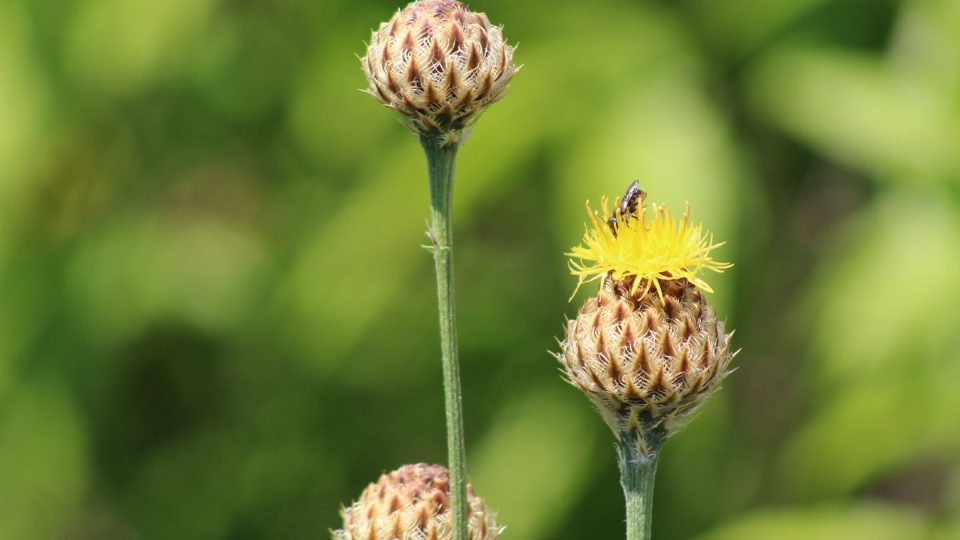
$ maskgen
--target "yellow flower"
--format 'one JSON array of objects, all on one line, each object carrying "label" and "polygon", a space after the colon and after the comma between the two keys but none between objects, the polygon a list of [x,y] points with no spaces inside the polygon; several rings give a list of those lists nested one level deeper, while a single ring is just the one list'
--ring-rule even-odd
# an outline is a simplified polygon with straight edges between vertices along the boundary
[{"label": "yellow flower", "polygon": [[660,280],[686,280],[699,289],[712,293],[710,286],[697,275],[703,269],[721,272],[732,264],[714,261],[710,253],[724,243],[714,243],[712,234],[705,232],[701,224],[690,224],[689,203],[679,221],[674,219],[666,206],[653,204],[650,218],[641,195],[636,210],[621,211],[619,198],[615,212],[608,211],[608,200],[605,196],[601,201],[603,216],[593,210],[587,201],[587,212],[593,226],[588,225],[581,244],[565,254],[571,258],[569,265],[572,273],[579,278],[575,293],[584,283],[602,279],[608,275],[616,281],[634,276],[631,293],[635,293],[640,287],[644,297],[653,286],[663,302]]}]

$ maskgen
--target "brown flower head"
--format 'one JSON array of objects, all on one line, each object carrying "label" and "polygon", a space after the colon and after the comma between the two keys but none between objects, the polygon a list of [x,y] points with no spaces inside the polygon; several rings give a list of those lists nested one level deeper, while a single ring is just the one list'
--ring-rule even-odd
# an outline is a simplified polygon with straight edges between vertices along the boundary
[{"label": "brown flower head", "polygon": [[513,64],[513,48],[505,42],[500,27],[492,25],[485,14],[473,12],[456,0],[419,0],[398,11],[390,21],[382,24],[373,34],[366,53],[361,62],[370,85],[368,92],[384,104],[405,116],[407,126],[421,136],[435,136],[447,144],[458,142],[463,129],[475,121],[485,108],[502,97],[507,85],[517,68]]},{"label": "brown flower head", "polygon": [[695,273],[702,268],[721,271],[730,265],[713,261],[709,252],[716,247],[698,225],[690,225],[688,212],[676,223],[664,207],[654,207],[653,220],[647,218],[642,192],[629,211],[616,210],[610,217],[591,214],[593,225],[582,244],[567,255],[581,262],[571,262],[572,271],[584,280],[601,279],[600,291],[584,303],[576,317],[568,321],[558,357],[568,380],[590,398],[618,438],[636,439],[641,453],[653,453],[664,439],[681,428],[690,415],[716,390],[729,371],[728,366],[734,354],[730,351],[730,336],[703,294],[710,288]]},{"label": "brown flower head", "polygon": [[[377,483],[370,484],[351,506],[342,510],[343,528],[333,532],[333,540],[447,540],[452,538],[453,528],[449,497],[449,479],[447,469],[440,465],[415,464],[402,466],[395,471],[382,475]],[[472,490],[468,485],[468,536],[470,540],[496,540],[501,529],[496,524],[494,513],[487,509],[483,500],[473,494]]]}]

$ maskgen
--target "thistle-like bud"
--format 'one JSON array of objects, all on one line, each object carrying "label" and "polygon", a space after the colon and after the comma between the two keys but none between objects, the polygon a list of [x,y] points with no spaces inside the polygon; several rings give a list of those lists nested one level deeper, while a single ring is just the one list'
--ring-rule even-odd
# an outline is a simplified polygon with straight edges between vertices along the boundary
[{"label": "thistle-like bud", "polygon": [[[333,532],[333,540],[449,540],[453,534],[452,514],[450,510],[448,470],[440,465],[421,464],[405,465],[395,471],[382,475],[377,483],[368,485],[357,501],[342,510],[343,528]],[[494,513],[486,508],[484,501],[473,494],[472,489],[468,485],[468,539],[473,540],[494,540],[498,538],[500,530],[496,523]]]},{"label": "thistle-like bud", "polygon": [[409,128],[422,137],[437,137],[445,144],[457,143],[463,129],[475,121],[486,107],[501,98],[516,69],[512,62],[514,49],[504,41],[501,28],[492,25],[485,14],[472,12],[460,2],[453,0],[418,0],[397,12],[389,22],[383,23],[373,35],[361,63],[370,85],[368,92],[386,106],[403,114]]},{"label": "thistle-like bud", "polygon": [[583,243],[571,251],[571,270],[583,281],[601,280],[599,293],[586,300],[575,319],[568,321],[561,351],[558,355],[567,379],[590,398],[618,438],[635,440],[641,454],[654,454],[662,441],[683,426],[686,418],[701,405],[727,375],[731,356],[729,335],[702,293],[710,287],[695,275],[703,268],[721,271],[730,265],[713,261],[708,254],[719,245],[689,222],[689,209],[676,224],[665,207],[654,205],[654,219],[648,220],[641,191],[637,201],[618,201],[618,209],[611,215],[603,201],[604,217],[588,209],[593,225],[585,235]]}]

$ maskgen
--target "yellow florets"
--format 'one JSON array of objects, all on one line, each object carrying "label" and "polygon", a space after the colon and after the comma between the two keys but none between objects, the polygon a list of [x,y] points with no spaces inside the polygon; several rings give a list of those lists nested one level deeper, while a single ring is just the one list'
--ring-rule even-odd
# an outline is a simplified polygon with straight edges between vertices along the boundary
[{"label": "yellow florets", "polygon": [[705,268],[719,273],[733,265],[714,261],[709,253],[724,243],[713,243],[712,235],[704,232],[702,225],[689,223],[689,203],[679,221],[674,220],[666,206],[652,204],[652,218],[648,218],[645,206],[642,201],[634,213],[623,214],[618,208],[612,215],[608,208],[608,199],[601,200],[603,215],[612,218],[613,224],[592,209],[587,201],[587,209],[592,225],[587,227],[581,245],[575,247],[566,255],[571,258],[570,271],[579,278],[577,289],[584,283],[601,279],[609,274],[615,281],[634,276],[633,293],[642,287],[642,294],[646,295],[652,286],[663,300],[659,280],[675,280],[684,279],[701,290],[712,292],[708,284],[696,275]]}]

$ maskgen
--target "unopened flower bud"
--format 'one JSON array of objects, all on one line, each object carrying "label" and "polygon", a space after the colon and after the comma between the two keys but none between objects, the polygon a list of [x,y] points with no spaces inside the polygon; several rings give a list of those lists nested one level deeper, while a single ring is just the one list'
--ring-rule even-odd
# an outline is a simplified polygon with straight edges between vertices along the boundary
[{"label": "unopened flower bud", "polygon": [[654,206],[654,218],[649,220],[641,198],[628,205],[618,201],[619,210],[601,216],[591,211],[592,228],[588,230],[583,243],[567,255],[572,256],[571,268],[582,282],[598,279],[602,284],[597,294],[587,299],[573,320],[568,321],[561,352],[557,354],[569,382],[589,396],[617,437],[635,439],[642,454],[655,453],[661,441],[684,426],[685,421],[720,384],[729,371],[728,367],[733,355],[730,350],[730,336],[702,293],[711,289],[696,273],[703,268],[721,271],[730,265],[713,261],[709,252],[717,246],[698,226],[690,225],[688,211],[677,224],[665,207]]},{"label": "unopened flower bud", "polygon": [[446,144],[457,143],[463,129],[475,121],[485,108],[502,97],[509,82],[517,68],[513,63],[514,48],[505,42],[500,27],[492,25],[485,14],[473,12],[456,0],[419,0],[398,11],[390,21],[382,24],[373,34],[366,53],[361,62],[370,85],[368,92],[385,105],[405,116],[408,127],[422,137],[436,137]]},{"label": "unopened flower bud", "polygon": [[[395,471],[382,475],[377,482],[368,486],[357,501],[342,510],[343,528],[333,532],[333,540],[449,540],[453,534],[452,514],[450,510],[448,470],[440,465],[415,464],[402,466]],[[483,500],[473,495],[472,490],[468,485],[468,539],[473,540],[494,540],[498,538],[500,530],[496,523],[494,513],[487,509]]]}]

